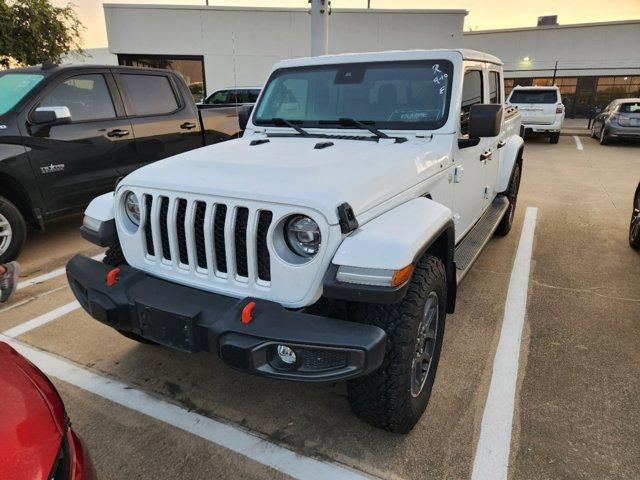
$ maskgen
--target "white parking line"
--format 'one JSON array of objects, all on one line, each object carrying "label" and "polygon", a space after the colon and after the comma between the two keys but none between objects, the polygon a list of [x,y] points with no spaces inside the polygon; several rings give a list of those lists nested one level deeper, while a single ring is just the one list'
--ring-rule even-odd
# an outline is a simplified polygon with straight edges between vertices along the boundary
[{"label": "white parking line", "polygon": [[2,332],[2,334],[8,337],[17,337],[29,331],[39,327],[57,319],[81,307],[77,301],[72,302],[64,305],[28,321]]},{"label": "white parking line", "polygon": [[472,480],[506,480],[507,478],[519,359],[522,333],[525,319],[530,269],[537,214],[537,208],[527,207],[524,222],[509,284],[501,332],[494,360],[492,377],[482,420],[480,434],[473,465]]},{"label": "white parking line", "polygon": [[573,137],[575,141],[577,150],[583,151],[583,145],[579,137],[577,136],[573,136]]},{"label": "white parking line", "polygon": [[[46,281],[57,277],[66,274],[66,267],[62,267],[57,269],[33,278],[18,283],[17,288],[19,290],[31,286],[42,283]],[[104,253],[101,253],[90,258],[96,260],[100,260],[104,257]]]},{"label": "white parking line", "polygon": [[286,448],[270,442],[251,432],[238,427],[217,421],[151,395],[130,385],[108,377],[96,374],[70,361],[27,345],[17,340],[0,335],[0,339],[8,343],[47,374],[86,391],[195,435],[295,478],[314,480],[346,480],[372,478],[364,474],[334,463],[300,455]]}]

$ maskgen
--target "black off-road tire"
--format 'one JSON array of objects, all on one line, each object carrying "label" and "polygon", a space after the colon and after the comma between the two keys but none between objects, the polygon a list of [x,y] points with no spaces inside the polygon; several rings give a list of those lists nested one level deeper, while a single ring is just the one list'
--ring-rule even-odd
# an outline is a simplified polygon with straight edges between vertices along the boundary
[{"label": "black off-road tire", "polygon": [[[360,418],[377,427],[397,433],[408,433],[418,421],[426,408],[434,382],[444,333],[446,313],[446,277],[444,265],[440,259],[426,253],[417,264],[406,296],[400,303],[388,305],[370,304],[359,304],[357,310],[358,321],[377,326],[385,330],[387,335],[385,356],[381,368],[368,375],[348,382],[348,393],[352,411]],[[415,354],[418,337],[418,329],[422,321],[426,304],[433,291],[437,297],[437,307],[433,352],[423,387],[416,396],[412,395],[412,362]]]},{"label": "black off-road tire", "polygon": [[[0,252],[0,263],[7,263],[17,258],[24,245],[26,237],[26,224],[24,218],[19,210],[14,204],[4,197],[0,196],[0,220],[6,219],[11,229],[11,239],[6,241],[9,242],[4,246]],[[3,238],[0,238],[0,245],[1,247]]]},{"label": "black off-road tire", "polygon": [[629,234],[629,244],[633,249],[640,250],[640,189],[639,187],[635,194],[634,198],[634,202],[632,215],[630,223]]},{"label": "black off-road tire", "polygon": [[560,132],[552,132],[550,135],[550,143],[553,144],[557,144],[559,141],[560,136]]},{"label": "black off-road tire", "polygon": [[514,168],[508,189],[505,193],[509,201],[509,206],[495,232],[496,235],[501,236],[506,236],[510,231],[512,227],[516,208],[522,169],[522,164],[519,158],[514,165]]},{"label": "black off-road tire", "polygon": [[[108,248],[102,262],[105,264],[115,267],[123,265],[128,265],[122,251],[120,244],[118,243]],[[120,334],[132,340],[145,344],[154,345],[158,345],[157,343],[147,339],[135,333],[116,329]]]}]

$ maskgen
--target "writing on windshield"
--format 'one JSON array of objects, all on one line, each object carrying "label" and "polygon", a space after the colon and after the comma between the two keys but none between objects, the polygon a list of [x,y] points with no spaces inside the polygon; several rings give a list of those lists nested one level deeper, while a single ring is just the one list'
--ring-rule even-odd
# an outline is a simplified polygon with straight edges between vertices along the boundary
[{"label": "writing on windshield", "polygon": [[253,120],[256,125],[275,125],[272,119],[285,119],[305,127],[321,127],[332,121],[348,118],[350,122],[341,122],[342,128],[358,128],[353,120],[374,125],[378,128],[399,129],[438,129],[447,121],[451,91],[453,66],[448,60],[435,61],[411,61],[360,63],[312,66],[282,69],[274,73],[265,87],[265,92],[258,106]]}]

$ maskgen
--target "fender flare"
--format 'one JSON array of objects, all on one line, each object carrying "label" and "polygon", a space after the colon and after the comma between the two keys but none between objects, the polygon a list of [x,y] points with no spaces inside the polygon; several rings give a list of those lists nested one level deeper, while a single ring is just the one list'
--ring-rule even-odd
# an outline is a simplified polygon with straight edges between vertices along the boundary
[{"label": "fender flare", "polygon": [[81,236],[88,241],[97,245],[104,247],[110,247],[116,243],[118,239],[114,211],[114,192],[109,192],[93,199],[86,209],[82,227],[80,229]]},{"label": "fender flare", "polygon": [[514,166],[517,160],[521,158],[524,147],[524,140],[519,136],[513,135],[508,140],[500,157],[500,165],[495,190],[498,193],[504,193],[508,188]]},{"label": "fender flare", "polygon": [[84,214],[87,216],[99,221],[104,222],[112,220],[115,218],[114,211],[114,192],[108,192],[93,199],[86,208]]},{"label": "fender flare", "polygon": [[455,243],[455,234],[451,210],[445,206],[425,197],[419,197],[411,200],[387,212],[365,224],[343,240],[333,257],[332,264],[325,277],[324,292],[325,297],[376,303],[397,303],[404,298],[410,280],[398,287],[377,287],[336,281],[336,272],[340,266],[393,270],[397,270],[414,263],[428,250],[444,262],[447,278],[447,311],[452,312],[455,305],[456,283],[456,275],[454,259]]}]

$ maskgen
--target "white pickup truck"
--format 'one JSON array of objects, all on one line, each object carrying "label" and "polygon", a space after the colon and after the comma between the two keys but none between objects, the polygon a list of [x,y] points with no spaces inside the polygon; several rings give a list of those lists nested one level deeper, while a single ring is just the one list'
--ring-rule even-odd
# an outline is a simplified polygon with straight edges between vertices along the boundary
[{"label": "white pickup truck", "polygon": [[562,100],[560,91],[557,86],[516,86],[510,94],[507,100],[507,105],[518,108],[521,116],[523,135],[524,136],[529,132],[537,134],[548,134],[551,144],[557,144],[559,140],[561,131],[565,116],[565,110]]},{"label": "white pickup truck", "polygon": [[243,138],[185,153],[137,170],[120,181],[114,193],[97,197],[86,210],[82,234],[97,244],[109,247],[103,263],[77,255],[67,265],[68,280],[80,304],[96,319],[139,341],[157,343],[188,352],[210,351],[238,370],[269,377],[308,382],[347,380],[352,411],[370,423],[395,432],[409,432],[422,415],[433,387],[447,314],[454,312],[457,286],[494,232],[504,236],[512,227],[522,167],[523,143],[517,109],[504,109],[502,65],[498,58],[470,50],[418,50],[326,56],[282,61],[276,65],[252,113],[246,109],[240,119],[246,128]]}]

